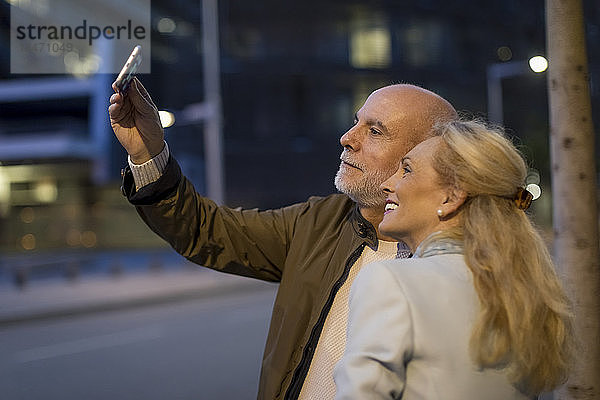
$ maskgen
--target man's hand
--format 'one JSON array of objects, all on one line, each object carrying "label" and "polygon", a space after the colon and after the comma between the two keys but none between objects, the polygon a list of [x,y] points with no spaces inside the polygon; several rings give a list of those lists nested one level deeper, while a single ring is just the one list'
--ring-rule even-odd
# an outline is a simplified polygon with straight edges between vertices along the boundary
[{"label": "man's hand", "polygon": [[118,140],[130,156],[133,164],[142,164],[161,152],[164,146],[164,135],[157,108],[146,90],[138,79],[134,77],[126,94],[118,93],[114,82],[112,86],[116,93],[111,96],[109,110],[111,126]]}]

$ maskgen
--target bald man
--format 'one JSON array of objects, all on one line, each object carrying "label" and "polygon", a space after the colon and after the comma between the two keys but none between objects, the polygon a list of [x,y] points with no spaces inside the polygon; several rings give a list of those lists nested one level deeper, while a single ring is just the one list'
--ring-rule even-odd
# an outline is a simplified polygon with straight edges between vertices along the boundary
[{"label": "bald man", "polygon": [[164,140],[157,109],[141,83],[136,78],[125,96],[118,92],[111,96],[109,110],[111,124],[116,136],[129,155],[129,164],[123,175],[123,191],[147,225],[181,254],[193,262],[220,271],[279,283],[263,358],[258,399],[333,399],[336,390],[333,378],[333,368],[344,352],[348,294],[353,279],[363,265],[375,261],[408,255],[401,246],[379,234],[377,228],[383,217],[386,196],[379,185],[397,171],[401,158],[415,145],[428,137],[434,124],[456,118],[456,111],[446,100],[427,90],[411,85],[392,85],[373,91],[355,117],[354,124],[339,140],[343,148],[340,167],[335,177],[335,186],[341,193],[322,198],[312,197],[308,201],[279,209],[262,211],[233,209],[218,205],[197,193],[182,173]]}]

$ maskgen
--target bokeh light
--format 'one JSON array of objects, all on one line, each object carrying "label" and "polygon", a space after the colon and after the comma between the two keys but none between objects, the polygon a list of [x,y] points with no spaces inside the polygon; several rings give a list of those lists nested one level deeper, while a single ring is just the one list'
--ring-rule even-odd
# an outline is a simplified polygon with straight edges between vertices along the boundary
[{"label": "bokeh light", "polygon": [[541,187],[538,185],[534,183],[527,185],[526,189],[533,195],[533,200],[534,200],[538,199],[541,195],[542,194]]},{"label": "bokeh light", "polygon": [[170,18],[165,18],[160,19],[157,24],[157,30],[161,33],[171,33],[175,31],[177,27],[176,23]]},{"label": "bokeh light", "polygon": [[25,207],[21,210],[20,214],[20,218],[22,222],[28,224],[33,222],[35,218],[34,208],[30,207]]},{"label": "bokeh light", "polygon": [[500,61],[507,61],[511,60],[513,55],[512,51],[509,47],[505,46],[502,46],[497,49],[497,55]]},{"label": "bokeh light", "polygon": [[31,250],[35,249],[36,245],[36,239],[34,235],[30,233],[26,234],[22,237],[20,242],[23,249],[27,250]]},{"label": "bokeh light", "polygon": [[161,110],[160,112],[159,110],[159,115],[162,127],[167,128],[173,125],[175,121],[175,117],[173,113],[166,111]]},{"label": "bokeh light", "polygon": [[545,71],[548,67],[548,61],[542,56],[535,56],[529,59],[529,65],[533,72],[540,73]]}]

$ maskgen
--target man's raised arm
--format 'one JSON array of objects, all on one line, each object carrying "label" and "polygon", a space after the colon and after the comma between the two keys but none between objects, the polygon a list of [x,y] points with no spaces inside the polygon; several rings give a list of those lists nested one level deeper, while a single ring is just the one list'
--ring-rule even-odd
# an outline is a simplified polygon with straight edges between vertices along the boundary
[{"label": "man's raised arm", "polygon": [[123,191],[147,225],[157,234],[165,240],[180,254],[198,264],[222,271],[270,281],[280,280],[297,217],[307,205],[303,204],[283,209],[265,211],[233,209],[219,205],[197,193],[192,184],[183,176],[175,159],[169,155],[157,108],[139,80],[134,79],[126,93],[115,92],[110,99],[109,113],[112,128],[117,138],[129,155],[129,167],[124,174]]}]

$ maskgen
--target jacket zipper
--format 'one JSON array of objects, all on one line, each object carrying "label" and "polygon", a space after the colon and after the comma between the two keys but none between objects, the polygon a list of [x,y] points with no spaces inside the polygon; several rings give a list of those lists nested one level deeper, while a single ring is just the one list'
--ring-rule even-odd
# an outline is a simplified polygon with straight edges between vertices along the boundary
[{"label": "jacket zipper", "polygon": [[316,323],[313,327],[307,343],[304,349],[302,358],[295,371],[290,384],[286,393],[283,399],[290,400],[294,400],[298,398],[312,360],[316,346],[326,319],[337,293],[348,277],[350,269],[360,256],[366,243],[364,243],[353,252],[347,261],[342,275],[334,285]]}]

